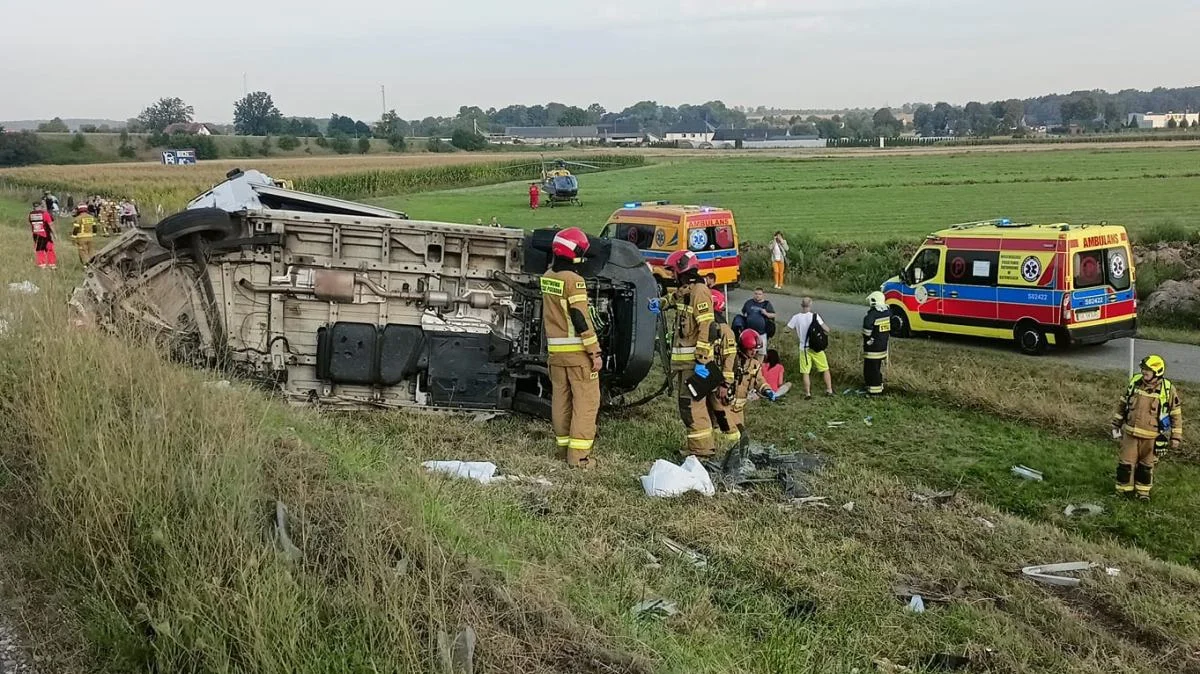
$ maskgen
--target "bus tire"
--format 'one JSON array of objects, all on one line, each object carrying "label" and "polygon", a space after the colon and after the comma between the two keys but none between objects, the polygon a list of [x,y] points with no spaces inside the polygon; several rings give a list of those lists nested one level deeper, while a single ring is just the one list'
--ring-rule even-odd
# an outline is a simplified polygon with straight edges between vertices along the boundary
[{"label": "bus tire", "polygon": [[238,225],[227,211],[217,208],[198,208],[186,210],[170,215],[158,223],[155,228],[156,237],[160,245],[167,248],[190,241],[194,235],[198,235],[207,241],[214,242],[232,238],[238,231]]},{"label": "bus tire", "polygon": [[1047,341],[1044,331],[1034,321],[1026,320],[1018,323],[1014,331],[1014,339],[1021,352],[1027,355],[1043,355],[1047,348]]},{"label": "bus tire", "polygon": [[898,307],[891,306],[891,324],[890,326],[891,334],[900,338],[907,338],[913,336],[910,321],[905,310]]}]

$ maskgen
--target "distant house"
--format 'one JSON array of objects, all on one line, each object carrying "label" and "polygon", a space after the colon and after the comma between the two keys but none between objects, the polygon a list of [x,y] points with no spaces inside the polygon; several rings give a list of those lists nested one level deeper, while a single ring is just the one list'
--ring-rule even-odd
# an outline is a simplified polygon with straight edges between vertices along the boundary
[{"label": "distant house", "polygon": [[717,129],[706,121],[701,120],[690,122],[682,122],[667,129],[664,134],[664,139],[669,142],[688,142],[694,145],[711,142]]},{"label": "distant house", "polygon": [[598,142],[601,136],[597,126],[536,126],[534,127],[506,127],[504,136],[511,138],[513,142],[531,144],[556,144],[576,142]]},{"label": "distant house", "polygon": [[636,120],[619,120],[613,123],[597,125],[598,133],[601,139],[610,144],[619,145],[634,145],[644,142],[656,142],[657,138],[652,136],[643,130],[640,123]]},{"label": "distant house", "polygon": [[201,123],[175,123],[168,126],[164,129],[164,133],[168,135],[182,134],[208,136],[213,135],[213,131],[208,125]]},{"label": "distant house", "polygon": [[791,135],[790,129],[778,128],[762,128],[734,129],[717,129],[711,141],[713,146],[719,148],[733,148],[739,145],[743,148],[750,149],[813,147],[826,147],[826,141],[818,136],[812,135]]},{"label": "distant house", "polygon": [[1176,126],[1190,126],[1200,123],[1200,113],[1177,113],[1173,112],[1161,113],[1145,112],[1147,113],[1130,113],[1127,118],[1127,125],[1145,129],[1153,129],[1170,128],[1170,122],[1175,120]]}]

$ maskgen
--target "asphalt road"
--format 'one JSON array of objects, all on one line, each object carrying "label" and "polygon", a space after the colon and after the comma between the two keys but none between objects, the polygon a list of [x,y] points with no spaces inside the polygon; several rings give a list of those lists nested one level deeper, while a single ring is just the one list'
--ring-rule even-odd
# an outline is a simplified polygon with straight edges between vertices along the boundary
[{"label": "asphalt road", "polygon": [[[1100,345],[1065,350],[1052,348],[1045,357],[1064,362],[1083,369],[1128,371],[1130,339],[1119,339]],[[1135,358],[1138,362],[1149,353],[1158,353],[1167,363],[1168,377],[1175,380],[1200,383],[1200,346],[1136,339],[1134,343]],[[865,298],[862,306],[828,301],[815,301],[815,308],[829,326],[835,330],[855,332],[860,330],[866,307]],[[800,297],[767,293],[776,310],[778,327],[783,330],[791,316],[800,311]],[[995,340],[980,340],[976,343],[963,343],[962,338],[954,338],[954,342],[965,348],[974,348],[1011,353],[1015,357],[1029,357],[1020,354],[1012,343]],[[744,288],[730,292],[729,309],[732,314],[738,312],[745,301],[753,294]]]}]

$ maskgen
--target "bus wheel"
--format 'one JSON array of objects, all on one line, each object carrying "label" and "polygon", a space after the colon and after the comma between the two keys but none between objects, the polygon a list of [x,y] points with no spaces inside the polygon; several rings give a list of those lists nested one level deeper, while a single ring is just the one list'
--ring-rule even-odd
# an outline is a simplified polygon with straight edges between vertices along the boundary
[{"label": "bus wheel", "polygon": [[1014,330],[1014,338],[1019,350],[1028,355],[1041,355],[1046,351],[1047,345],[1045,334],[1037,324],[1031,321],[1021,321]]},{"label": "bus wheel", "polygon": [[891,307],[891,321],[890,330],[893,336],[903,338],[912,337],[912,331],[908,316],[904,310],[897,307]]}]

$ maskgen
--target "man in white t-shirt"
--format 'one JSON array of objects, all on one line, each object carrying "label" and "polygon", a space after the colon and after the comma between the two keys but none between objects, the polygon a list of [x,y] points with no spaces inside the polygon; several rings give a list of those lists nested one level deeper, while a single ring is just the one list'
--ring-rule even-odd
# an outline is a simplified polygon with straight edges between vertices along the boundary
[{"label": "man in white t-shirt", "polygon": [[803,297],[801,303],[801,312],[796,314],[789,320],[787,327],[796,332],[800,345],[800,360],[799,367],[802,377],[804,388],[805,400],[811,400],[811,391],[810,374],[814,368],[823,375],[827,395],[833,396],[833,389],[827,356],[824,350],[815,351],[810,348],[808,336],[814,319],[828,334],[829,328],[818,314],[814,313],[812,308],[813,300],[809,297]]}]

